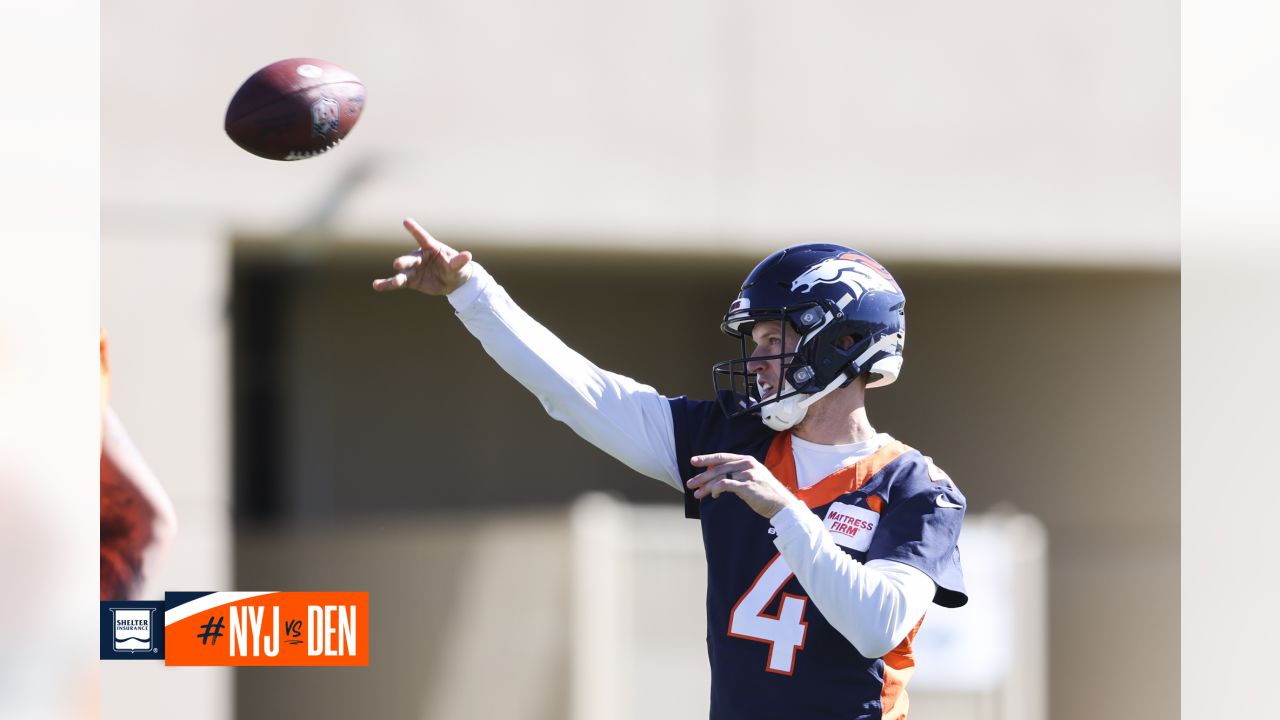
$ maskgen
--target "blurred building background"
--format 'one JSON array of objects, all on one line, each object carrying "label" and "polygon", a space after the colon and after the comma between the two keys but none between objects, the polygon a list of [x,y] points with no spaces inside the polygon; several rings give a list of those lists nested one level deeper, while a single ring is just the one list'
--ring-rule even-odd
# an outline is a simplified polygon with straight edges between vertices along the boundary
[{"label": "blurred building background", "polygon": [[[398,221],[413,214],[443,241],[472,251],[534,316],[596,363],[674,394],[710,395],[709,366],[735,350],[716,328],[740,281],[762,255],[794,242],[836,241],[864,249],[889,266],[909,296],[910,327],[903,381],[870,397],[875,426],[929,452],[966,492],[974,515],[1030,514],[1047,535],[1047,706],[1053,719],[1175,716],[1178,661],[1178,8],[1157,2],[907,4],[728,2],[370,2],[358,8],[321,2],[147,3],[124,0],[102,10],[102,315],[113,340],[113,403],[177,504],[182,532],[152,590],[369,589],[375,617],[369,669],[228,671],[121,662],[103,667],[103,717],[167,717],[173,706],[138,707],[134,681],[182,702],[189,720],[272,717],[388,717],[577,717],[574,677],[581,669],[565,595],[580,577],[572,502],[590,490],[679,515],[676,493],[625,469],[544,416],[536,401],[493,365],[440,299],[371,293],[369,282],[412,245]],[[272,163],[243,153],[221,134],[226,100],[258,66],[289,56],[323,57],[356,72],[369,87],[368,109],[350,137],[332,154],[300,163]],[[701,602],[671,620],[673,644],[685,641],[702,673]],[[699,582],[682,554],[669,564],[673,588]],[[506,690],[472,698],[446,690],[468,685]]]}]

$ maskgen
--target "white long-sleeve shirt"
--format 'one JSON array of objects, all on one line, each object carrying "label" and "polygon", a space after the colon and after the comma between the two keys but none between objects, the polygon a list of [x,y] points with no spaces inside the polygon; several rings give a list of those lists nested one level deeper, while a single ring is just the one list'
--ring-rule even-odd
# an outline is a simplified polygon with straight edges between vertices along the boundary
[{"label": "white long-sleeve shirt", "polygon": [[[580,436],[641,474],[656,479],[684,492],[676,458],[673,421],[668,399],[651,387],[595,366],[524,312],[482,266],[473,262],[471,277],[447,297],[464,324],[503,369],[536,396],[550,416],[566,424]],[[856,561],[838,547],[820,519],[798,500],[770,519],[776,531],[775,547],[823,615],[867,658],[881,657],[898,645],[918,622],[935,595],[935,584],[923,571],[905,564],[886,560]],[[798,484],[803,488],[873,452],[891,439],[882,433],[870,441],[854,445],[822,446],[792,437]]]}]

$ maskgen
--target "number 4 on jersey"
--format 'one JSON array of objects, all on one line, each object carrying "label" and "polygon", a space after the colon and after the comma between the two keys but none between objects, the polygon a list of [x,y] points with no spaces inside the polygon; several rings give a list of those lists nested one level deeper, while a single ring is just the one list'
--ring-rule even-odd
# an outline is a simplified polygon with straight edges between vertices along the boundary
[{"label": "number 4 on jersey", "polygon": [[765,610],[793,574],[779,553],[769,562],[753,584],[742,596],[732,610],[728,634],[734,637],[768,643],[770,647],[766,671],[787,675],[792,674],[796,653],[803,648],[807,625],[802,618],[808,599],[801,596],[783,593],[776,617],[765,614]]}]

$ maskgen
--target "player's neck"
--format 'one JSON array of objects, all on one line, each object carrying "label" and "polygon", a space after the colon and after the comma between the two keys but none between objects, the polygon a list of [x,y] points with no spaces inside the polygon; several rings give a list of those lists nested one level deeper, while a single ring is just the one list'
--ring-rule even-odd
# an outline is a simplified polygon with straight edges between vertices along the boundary
[{"label": "player's neck", "polygon": [[869,440],[877,433],[869,420],[865,406],[865,390],[855,385],[835,392],[810,406],[804,420],[794,428],[793,435],[809,442],[825,445],[836,445],[858,443]]}]

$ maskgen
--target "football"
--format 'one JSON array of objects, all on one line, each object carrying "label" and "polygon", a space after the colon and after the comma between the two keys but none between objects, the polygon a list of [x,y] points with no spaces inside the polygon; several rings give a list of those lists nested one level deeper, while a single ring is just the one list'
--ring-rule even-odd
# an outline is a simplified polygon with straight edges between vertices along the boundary
[{"label": "football", "polygon": [[274,160],[298,160],[313,157],[331,149],[347,135],[358,120],[365,104],[366,90],[362,82],[352,73],[324,60],[312,58],[294,58],[275,62],[257,71],[244,82],[229,103],[225,119],[225,132],[238,146],[255,155]]}]

